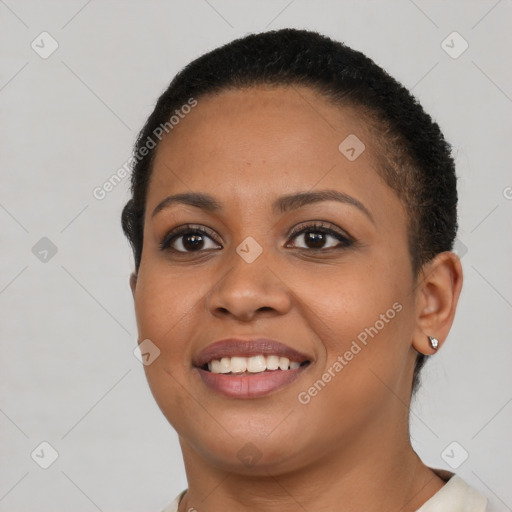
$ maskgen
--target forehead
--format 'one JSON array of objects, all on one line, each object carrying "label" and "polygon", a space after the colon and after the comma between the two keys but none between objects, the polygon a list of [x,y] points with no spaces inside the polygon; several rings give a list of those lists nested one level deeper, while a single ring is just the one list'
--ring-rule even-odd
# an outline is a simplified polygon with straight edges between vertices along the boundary
[{"label": "forehead", "polygon": [[263,159],[268,163],[288,157],[312,159],[338,158],[340,154],[338,147],[340,142],[353,132],[357,132],[362,140],[369,137],[367,126],[354,108],[339,108],[308,88],[295,86],[281,87],[258,86],[248,88],[226,90],[214,95],[208,95],[199,99],[198,104],[172,131],[156,151],[161,154],[162,146],[177,153],[175,161],[179,161],[184,152],[179,149],[195,149],[186,156],[189,164],[208,155],[223,156],[229,153],[229,158],[238,162],[256,162]]},{"label": "forehead", "polygon": [[147,201],[148,210],[169,193],[197,191],[219,194],[220,200],[238,204],[263,203],[272,196],[317,188],[334,188],[357,197],[368,204],[368,210],[400,209],[401,205],[395,194],[384,182],[377,171],[379,158],[368,127],[356,108],[336,106],[306,87],[257,87],[235,89],[199,98],[196,107],[182,118],[157,147]]}]

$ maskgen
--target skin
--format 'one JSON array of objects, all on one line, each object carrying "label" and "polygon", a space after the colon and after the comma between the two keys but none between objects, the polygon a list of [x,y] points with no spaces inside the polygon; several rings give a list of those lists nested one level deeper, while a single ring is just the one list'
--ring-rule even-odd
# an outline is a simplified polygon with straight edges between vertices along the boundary
[{"label": "skin", "polygon": [[[259,86],[200,98],[197,105],[159,145],[148,190],[141,267],[131,280],[140,340],[149,339],[161,350],[160,356],[145,369],[150,388],[162,412],[179,434],[189,487],[178,509],[214,512],[227,510],[252,511],[340,510],[349,511],[416,510],[445,484],[421,462],[409,443],[408,418],[414,362],[418,353],[433,354],[426,335],[438,337],[442,346],[452,324],[462,283],[461,261],[451,251],[440,254],[415,277],[407,247],[407,214],[398,196],[378,175],[378,153],[362,117],[353,108],[333,106],[308,88]],[[276,339],[309,355],[312,362],[297,381],[267,396],[253,399],[228,399],[205,386],[192,365],[192,358],[212,342],[231,336],[262,336]],[[397,302],[403,307],[307,405],[296,398],[324,374],[361,333]],[[271,210],[272,201],[285,194],[332,189],[357,198],[372,217],[352,205],[331,201],[313,203],[282,214]],[[168,231],[185,223],[211,228],[217,239],[206,238],[202,250],[178,253],[158,248]],[[290,239],[291,228],[320,221],[356,240],[349,247],[329,235],[321,249],[312,249],[304,234]],[[190,205],[175,204],[151,217],[156,206],[170,194],[193,192],[211,193],[223,208],[212,213]],[[349,161],[337,148],[349,134],[356,134],[367,148],[355,161]],[[235,250],[248,235],[254,238],[264,251],[253,263],[246,263]],[[242,463],[236,453],[249,442],[255,446],[261,458],[250,468]],[[184,251],[184,236],[174,242],[173,248]]]}]

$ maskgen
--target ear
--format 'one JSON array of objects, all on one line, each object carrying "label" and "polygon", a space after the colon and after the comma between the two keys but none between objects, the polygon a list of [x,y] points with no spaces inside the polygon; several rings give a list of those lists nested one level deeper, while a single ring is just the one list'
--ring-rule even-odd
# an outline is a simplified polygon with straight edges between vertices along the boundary
[{"label": "ear", "polygon": [[132,272],[131,276],[130,274],[130,287],[132,292],[132,296],[134,296],[136,288],[137,280],[137,276],[135,272]]},{"label": "ear", "polygon": [[452,325],[463,282],[463,272],[459,257],[454,252],[444,252],[439,254],[423,268],[418,281],[416,292],[416,326],[413,336],[413,347],[419,352],[426,355],[430,355],[436,352],[429,343],[428,336],[439,339],[439,349],[446,339]]}]

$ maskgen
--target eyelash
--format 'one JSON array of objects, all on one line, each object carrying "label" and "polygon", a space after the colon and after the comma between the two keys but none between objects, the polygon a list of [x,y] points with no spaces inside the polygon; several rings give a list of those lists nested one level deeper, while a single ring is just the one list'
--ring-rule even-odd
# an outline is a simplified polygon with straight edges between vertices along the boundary
[{"label": "eyelash", "polygon": [[[340,245],[324,248],[315,248],[299,247],[298,249],[313,251],[324,251],[347,248],[354,244],[355,240],[342,233],[327,227],[323,222],[315,222],[310,224],[297,227],[289,234],[289,239],[296,238],[305,233],[321,233],[325,235],[329,235],[341,242]],[[204,252],[203,248],[197,251],[181,251],[171,248],[171,245],[178,239],[186,235],[194,235],[207,236],[216,243],[214,231],[207,227],[198,228],[191,224],[188,224],[172,230],[166,234],[160,244],[161,251],[171,251],[178,254],[190,254]]]}]

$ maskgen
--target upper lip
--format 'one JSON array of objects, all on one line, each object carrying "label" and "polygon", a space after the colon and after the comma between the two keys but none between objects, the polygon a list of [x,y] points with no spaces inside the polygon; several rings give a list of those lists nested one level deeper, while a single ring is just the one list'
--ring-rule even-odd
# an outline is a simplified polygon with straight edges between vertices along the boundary
[{"label": "upper lip", "polygon": [[298,362],[311,361],[310,357],[280,342],[270,339],[264,338],[246,339],[230,338],[217,341],[206,347],[198,354],[192,363],[197,367],[201,367],[213,360],[219,360],[225,357],[248,357],[258,355],[274,355],[282,357],[287,357],[289,360]]}]

